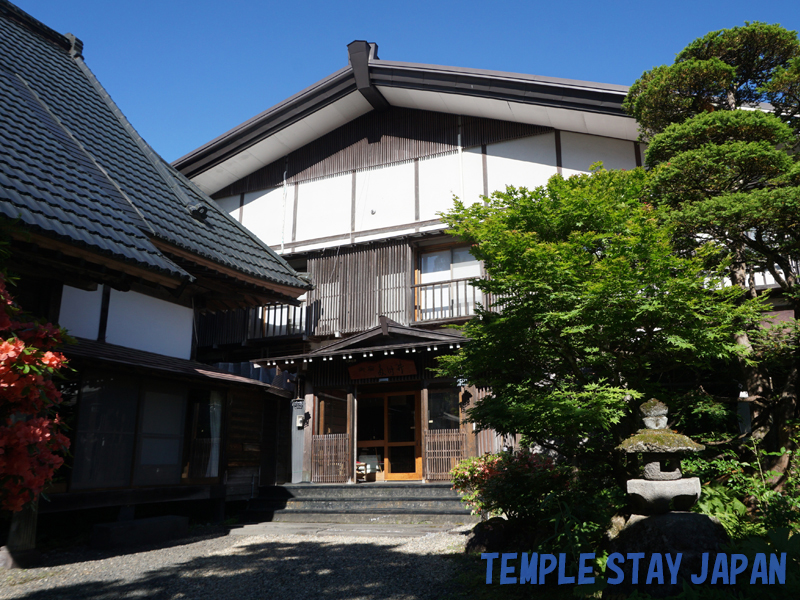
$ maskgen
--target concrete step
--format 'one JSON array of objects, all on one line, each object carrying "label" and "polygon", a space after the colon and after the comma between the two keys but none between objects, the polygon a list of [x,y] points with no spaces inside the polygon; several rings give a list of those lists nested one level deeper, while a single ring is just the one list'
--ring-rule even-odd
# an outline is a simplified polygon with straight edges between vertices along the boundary
[{"label": "concrete step", "polygon": [[445,524],[452,525],[478,522],[479,517],[471,515],[469,510],[460,500],[459,494],[452,490],[450,483],[426,484],[415,482],[376,482],[364,484],[294,484],[259,488],[259,496],[249,501],[246,519],[251,522],[337,523],[348,524],[380,523],[395,524]]},{"label": "concrete step", "polygon": [[377,509],[386,510],[399,509],[414,510],[418,509],[429,510],[463,512],[463,504],[458,497],[447,498],[417,497],[396,497],[326,498],[314,497],[312,498],[293,498],[282,500],[267,498],[257,498],[250,501],[249,506],[250,510],[296,510],[300,509],[315,510],[346,510],[357,509],[362,510]]},{"label": "concrete step", "polygon": [[331,511],[293,510],[291,511],[278,511],[273,514],[271,520],[275,522],[360,524],[367,523],[410,524],[429,524],[434,525],[443,524],[458,525],[476,523],[480,520],[478,516],[471,515],[467,512],[456,514],[449,512],[423,511],[373,510],[364,511],[350,510],[346,512]]},{"label": "concrete step", "polygon": [[431,484],[411,483],[377,482],[379,483],[355,484],[290,484],[279,486],[263,486],[259,488],[259,497],[280,499],[291,498],[374,498],[405,497],[412,496],[416,497],[455,498],[460,497],[451,487],[449,483],[437,483]]}]

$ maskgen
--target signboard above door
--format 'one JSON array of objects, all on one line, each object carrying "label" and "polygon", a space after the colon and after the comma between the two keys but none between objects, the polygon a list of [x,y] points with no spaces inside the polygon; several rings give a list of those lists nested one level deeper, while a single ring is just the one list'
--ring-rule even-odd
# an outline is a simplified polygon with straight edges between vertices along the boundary
[{"label": "signboard above door", "polygon": [[377,361],[363,362],[348,367],[348,369],[351,380],[380,378],[404,376],[417,374],[416,367],[414,361],[401,359],[389,358]]}]

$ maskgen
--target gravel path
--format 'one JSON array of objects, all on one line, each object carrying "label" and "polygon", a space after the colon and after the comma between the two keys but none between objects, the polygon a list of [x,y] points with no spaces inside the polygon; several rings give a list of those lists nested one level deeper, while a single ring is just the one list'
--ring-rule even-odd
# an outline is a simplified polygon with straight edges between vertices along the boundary
[{"label": "gravel path", "polygon": [[446,532],[430,533],[405,538],[395,530],[390,536],[338,533],[329,532],[302,534],[276,531],[258,535],[227,535],[223,532],[188,539],[183,543],[166,547],[147,549],[115,556],[84,549],[47,556],[41,568],[0,572],[0,598],[109,600],[119,598],[267,600],[278,599],[414,600],[441,599],[451,590],[450,582],[458,566],[448,555],[463,552],[464,536]]}]

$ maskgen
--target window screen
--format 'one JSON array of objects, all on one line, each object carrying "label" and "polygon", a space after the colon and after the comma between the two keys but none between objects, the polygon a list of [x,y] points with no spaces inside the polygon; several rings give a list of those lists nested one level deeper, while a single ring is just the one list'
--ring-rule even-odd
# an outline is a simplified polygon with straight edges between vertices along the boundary
[{"label": "window screen", "polygon": [[122,487],[130,484],[133,450],[135,434],[139,381],[135,378],[127,375],[89,372],[84,378],[81,399],[78,404],[78,422],[76,436],[74,468],[70,488],[77,489]]},{"label": "window screen", "polygon": [[150,485],[175,484],[180,483],[182,455],[182,437],[184,429],[184,410],[186,402],[187,390],[180,386],[170,386],[164,383],[148,382],[145,386],[142,400],[137,457],[133,481],[134,485]]}]

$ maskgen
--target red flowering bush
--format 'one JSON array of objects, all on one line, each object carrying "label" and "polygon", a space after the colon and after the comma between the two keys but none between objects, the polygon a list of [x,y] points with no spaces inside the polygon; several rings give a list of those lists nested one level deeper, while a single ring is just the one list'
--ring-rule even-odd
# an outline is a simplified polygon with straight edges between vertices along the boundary
[{"label": "red flowering bush", "polygon": [[41,324],[26,320],[5,287],[5,276],[0,272],[0,510],[18,511],[35,499],[64,461],[58,453],[68,450],[70,440],[61,432],[62,426],[54,408],[61,402],[61,396],[50,378],[66,363],[63,355],[55,350],[62,342],[62,331],[51,324]]},{"label": "red flowering bush", "polygon": [[569,474],[565,468],[556,465],[550,457],[524,450],[515,454],[509,453],[491,454],[462,460],[451,472],[453,488],[463,494],[462,500],[472,508],[474,513],[486,511],[492,514],[504,514],[509,518],[525,518],[537,515],[545,499],[560,495],[569,489],[570,481]]}]

